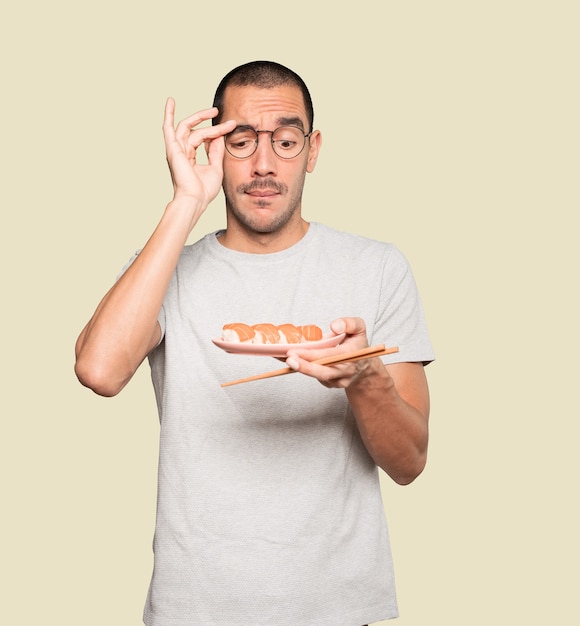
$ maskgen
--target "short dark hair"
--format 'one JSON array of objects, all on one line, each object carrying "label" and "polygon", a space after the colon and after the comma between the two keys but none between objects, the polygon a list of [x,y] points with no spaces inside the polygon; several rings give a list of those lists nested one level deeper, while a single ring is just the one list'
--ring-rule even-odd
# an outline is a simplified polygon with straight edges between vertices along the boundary
[{"label": "short dark hair", "polygon": [[314,111],[311,97],[308,89],[302,78],[292,70],[276,62],[262,60],[250,62],[239,66],[230,71],[221,81],[215,93],[213,105],[219,109],[218,116],[211,121],[214,125],[221,122],[225,91],[230,86],[253,86],[266,89],[284,85],[294,85],[300,89],[302,93],[308,121],[310,127],[309,132],[313,130]]}]

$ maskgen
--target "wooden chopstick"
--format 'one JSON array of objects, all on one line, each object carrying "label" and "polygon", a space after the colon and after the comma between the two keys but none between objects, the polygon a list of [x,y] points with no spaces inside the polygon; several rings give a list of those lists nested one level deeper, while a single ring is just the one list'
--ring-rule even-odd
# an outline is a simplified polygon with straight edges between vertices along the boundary
[{"label": "wooden chopstick", "polygon": [[[323,365],[327,365],[351,362],[359,360],[398,352],[398,347],[392,347],[386,348],[383,344],[358,350],[327,357],[313,361],[315,363]],[[222,383],[221,387],[231,386],[238,384],[278,376],[297,372],[289,367],[268,372],[235,380],[230,382]]]}]

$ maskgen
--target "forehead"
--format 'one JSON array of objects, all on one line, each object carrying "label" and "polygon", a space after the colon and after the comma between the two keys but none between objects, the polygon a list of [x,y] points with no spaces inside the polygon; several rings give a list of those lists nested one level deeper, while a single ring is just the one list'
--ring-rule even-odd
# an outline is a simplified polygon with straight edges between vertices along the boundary
[{"label": "forehead", "polygon": [[230,86],[225,91],[221,118],[224,120],[233,119],[240,125],[246,124],[258,128],[266,128],[270,125],[282,119],[297,118],[301,120],[304,127],[308,126],[306,110],[301,89],[293,85],[281,85],[270,88],[263,88],[252,86]]}]

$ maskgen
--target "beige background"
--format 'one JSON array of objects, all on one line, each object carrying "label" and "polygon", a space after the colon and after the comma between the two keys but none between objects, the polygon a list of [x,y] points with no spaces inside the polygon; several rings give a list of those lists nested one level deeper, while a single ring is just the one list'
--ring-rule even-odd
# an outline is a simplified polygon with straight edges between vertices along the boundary
[{"label": "beige background", "polygon": [[[433,400],[431,453],[427,471],[412,486],[401,488],[383,481],[397,570],[402,626],[546,625],[579,623],[578,588],[578,303],[579,115],[579,12],[576,1],[445,1],[326,3],[298,1],[288,4],[255,1],[222,3],[35,0],[2,8],[0,41],[2,65],[1,164],[3,326],[1,471],[2,481],[1,622],[14,626],[53,623],[62,626],[138,626],[151,569],[158,426],[147,366],[117,399],[101,399],[77,384],[72,371],[74,339],[122,265],[151,232],[170,194],[160,129],[165,98],[175,96],[180,117],[209,105],[218,79],[237,63],[268,57],[294,67],[310,85],[325,142],[317,170],[307,181],[305,217],[358,233],[396,242],[409,257],[422,293],[438,360],[428,368]],[[221,199],[208,212],[194,236],[223,225]]]}]

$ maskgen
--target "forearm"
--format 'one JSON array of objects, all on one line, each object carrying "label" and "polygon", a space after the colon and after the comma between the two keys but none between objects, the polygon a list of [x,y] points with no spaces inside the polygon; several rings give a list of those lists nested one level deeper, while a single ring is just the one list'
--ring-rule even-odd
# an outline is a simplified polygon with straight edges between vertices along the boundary
[{"label": "forearm", "polygon": [[[366,447],[376,464],[380,467],[398,484],[409,484],[422,472],[426,462],[428,442],[428,398],[418,402],[420,409],[406,401],[399,392],[394,379],[379,359],[370,359],[360,363],[359,370],[346,390],[347,397],[355,415],[361,436]],[[422,366],[418,364],[402,364],[413,371],[415,389],[410,390],[414,397],[425,398],[426,390],[417,392],[417,388],[422,386]]]},{"label": "forearm", "polygon": [[202,211],[192,201],[181,199],[169,204],[159,224],[143,249],[129,268],[105,296],[77,341],[75,370],[80,382],[102,395],[115,395],[125,386],[158,339],[157,321],[164,297],[181,252],[191,230]]},{"label": "forearm", "polygon": [[[135,261],[102,300],[93,316],[77,340],[75,370],[80,382],[102,395],[115,395],[126,385],[142,361],[159,340],[158,316],[165,294],[186,240],[202,213],[219,192],[223,178],[224,136],[235,128],[236,123],[233,119],[214,126],[197,126],[217,115],[218,110],[213,107],[191,115],[175,126],[175,101],[169,97],[166,103],[163,127],[166,154],[174,189],[174,198],[167,207],[157,228]],[[206,149],[208,164],[197,164],[197,148],[203,145]]]}]

